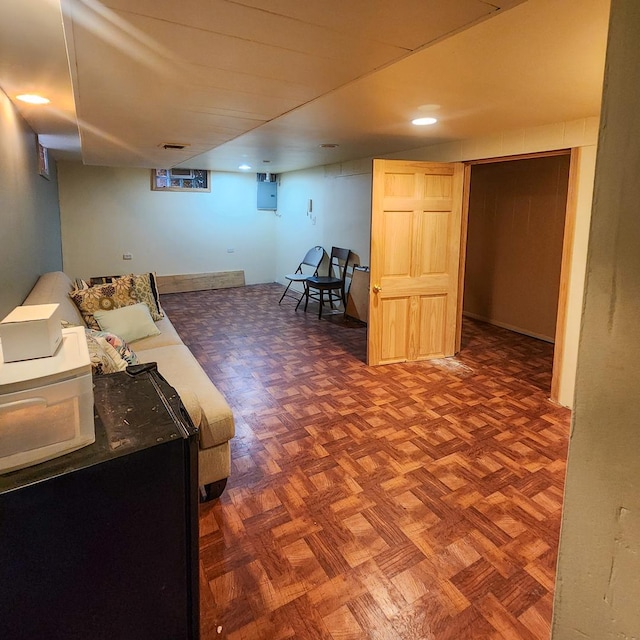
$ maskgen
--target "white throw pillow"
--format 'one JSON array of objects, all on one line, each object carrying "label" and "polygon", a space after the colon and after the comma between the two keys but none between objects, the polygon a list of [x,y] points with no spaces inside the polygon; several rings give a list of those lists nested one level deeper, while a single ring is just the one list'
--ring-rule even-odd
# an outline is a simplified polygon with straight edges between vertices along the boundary
[{"label": "white throw pillow", "polygon": [[115,334],[120,337],[126,342],[131,342],[146,337],[160,334],[159,330],[152,319],[148,306],[144,303],[137,303],[137,304],[121,307],[117,309],[104,311],[100,310],[95,311],[93,315],[102,330]]}]

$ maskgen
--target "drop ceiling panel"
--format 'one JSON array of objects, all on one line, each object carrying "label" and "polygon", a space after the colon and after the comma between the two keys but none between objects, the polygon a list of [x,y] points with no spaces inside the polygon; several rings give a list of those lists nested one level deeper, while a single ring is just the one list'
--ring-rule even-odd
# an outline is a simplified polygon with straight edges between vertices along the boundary
[{"label": "drop ceiling panel", "polygon": [[[295,140],[307,145],[308,155],[321,143],[337,143],[341,146],[330,155],[337,161],[362,156],[392,153],[446,141],[488,135],[500,131],[589,117],[599,113],[607,31],[608,5],[598,0],[564,0],[562,10],[551,0],[527,3],[421,51],[270,122],[191,161],[197,166],[228,166],[232,159],[252,148],[260,150],[249,156],[251,163],[276,156],[282,140]],[[413,127],[409,120],[420,115],[436,116],[440,120],[435,127]],[[286,162],[273,168],[276,173],[294,168]]]},{"label": "drop ceiling panel", "polygon": [[[106,161],[102,139],[137,141],[135,164],[155,154],[150,151],[167,138],[182,134],[187,142],[217,146],[314,100],[407,55],[410,50],[464,28],[497,12],[494,4],[477,0],[463,0],[453,3],[436,0],[400,0],[394,3],[326,0],[321,3],[279,2],[268,3],[223,1],[158,3],[150,0],[111,0],[102,5],[71,0],[62,0],[68,13],[67,29],[72,45],[75,90],[83,144],[83,159],[88,165]],[[182,129],[175,131],[175,111],[181,112]],[[219,117],[237,120],[221,127]],[[112,162],[122,163],[123,155],[119,152]],[[141,131],[150,136],[142,142]],[[141,128],[141,115],[147,120]]]},{"label": "drop ceiling panel", "polygon": [[[325,91],[371,70],[404,53],[372,42],[357,48],[352,45],[333,49],[330,55],[324,53],[311,36],[305,37],[308,47],[300,50],[212,32],[202,29],[124,13],[122,17],[133,30],[131,36],[120,32],[107,40],[84,28],[74,28],[74,37],[78,60],[79,84],[82,93],[83,75],[96,73],[108,78],[113,74],[117,77],[144,75],[143,83],[153,80],[149,75],[167,75],[177,82],[189,83],[207,77],[208,68],[236,72],[248,72],[268,79],[279,80],[313,88],[315,92]],[[143,32],[148,40],[142,43],[134,36]],[[112,59],[115,64],[104,64]]]},{"label": "drop ceiling panel", "polygon": [[[125,86],[115,100],[113,93],[96,88],[84,105],[91,114],[100,114],[101,119],[110,117],[117,111],[118,116],[133,120],[142,119],[162,127],[166,124],[166,120],[159,121],[148,115],[149,111],[160,108],[167,111],[180,112],[194,111],[194,112],[223,114],[249,120],[265,121],[296,106],[294,101],[275,96],[261,96],[258,100],[254,94],[203,86],[184,86],[177,97],[167,100],[167,93],[172,94],[174,88],[160,83],[147,89],[134,86]],[[137,113],[127,113],[134,108]]]},{"label": "drop ceiling panel", "polygon": [[302,2],[298,0],[239,0],[238,4],[275,14],[288,16],[302,23],[319,25],[337,32],[390,44],[412,51],[498,11],[499,8],[509,8],[524,0],[512,0],[489,2],[479,0],[397,0],[323,0],[319,2]]},{"label": "drop ceiling panel", "polygon": [[129,2],[109,2],[110,7],[115,10],[115,15],[132,22],[135,17],[144,17],[174,26],[180,26],[200,32],[207,38],[225,37],[225,43],[234,39],[286,50],[292,53],[304,53],[325,58],[346,60],[356,53],[365,56],[379,54],[385,59],[406,53],[406,47],[385,44],[380,38],[367,38],[357,29],[346,32],[276,14],[270,11],[259,10],[223,0],[210,2],[192,1],[161,4],[147,0],[138,0],[133,11]]},{"label": "drop ceiling panel", "polygon": [[[167,117],[164,127],[160,130],[154,121],[138,117],[133,121],[128,137],[118,137],[108,133],[117,127],[122,114],[115,110],[103,117],[103,127],[85,127],[83,135],[83,144],[96,147],[96,164],[111,166],[162,167],[172,166],[204,152],[244,133],[262,122],[221,114],[213,114],[193,112],[178,109],[166,111]],[[159,146],[163,143],[186,143],[190,145],[184,150],[165,150]]]},{"label": "drop ceiling panel", "polygon": [[[0,85],[13,100],[16,93],[37,89],[53,98],[50,108],[38,109],[14,103],[33,128],[52,145],[53,157],[70,157],[66,150],[79,149],[77,116],[82,136],[85,163],[122,166],[171,166],[179,163],[233,172],[242,161],[276,172],[406,150],[437,142],[489,135],[494,132],[593,116],[599,113],[609,0],[326,0],[311,2],[296,0],[61,0],[64,34],[58,0],[3,0],[0,27]],[[417,115],[436,115],[440,121],[435,127],[418,129],[407,122]],[[163,142],[186,142],[192,146],[170,155],[157,146]],[[340,143],[338,150],[319,149],[323,142]]]}]

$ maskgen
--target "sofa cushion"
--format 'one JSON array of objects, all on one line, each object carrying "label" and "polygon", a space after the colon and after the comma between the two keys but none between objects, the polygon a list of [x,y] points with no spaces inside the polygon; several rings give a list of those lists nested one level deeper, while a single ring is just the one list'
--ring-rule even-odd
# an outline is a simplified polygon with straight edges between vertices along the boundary
[{"label": "sofa cushion", "polygon": [[199,479],[199,484],[204,485],[229,477],[231,473],[231,458],[230,443],[228,441],[216,446],[201,450],[198,457]]},{"label": "sofa cushion", "polygon": [[60,304],[59,311],[61,320],[64,320],[72,326],[84,326],[84,321],[78,309],[69,296],[73,288],[73,283],[69,277],[62,271],[44,273],[38,280],[31,291],[26,298],[23,304],[28,305],[49,304],[56,303]]},{"label": "sofa cushion", "polygon": [[135,341],[133,344],[136,352],[148,349],[172,345],[181,345],[183,343],[177,332],[168,317],[166,317],[155,323],[160,332],[160,334],[143,338]]},{"label": "sofa cushion", "polygon": [[160,373],[177,391],[196,427],[200,428],[200,448],[208,448],[222,443],[233,437],[235,432],[233,415],[229,406],[222,395],[213,384],[190,351],[185,345],[171,345],[141,351],[137,350],[138,359],[142,363],[156,362]]}]

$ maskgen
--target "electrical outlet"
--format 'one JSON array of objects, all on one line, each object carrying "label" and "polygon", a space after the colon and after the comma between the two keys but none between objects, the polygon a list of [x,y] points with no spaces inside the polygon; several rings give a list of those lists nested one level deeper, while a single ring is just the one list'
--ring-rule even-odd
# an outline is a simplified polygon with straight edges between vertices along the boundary
[{"label": "electrical outlet", "polygon": [[123,260],[132,260],[132,254],[130,253],[124,253],[122,257]]}]

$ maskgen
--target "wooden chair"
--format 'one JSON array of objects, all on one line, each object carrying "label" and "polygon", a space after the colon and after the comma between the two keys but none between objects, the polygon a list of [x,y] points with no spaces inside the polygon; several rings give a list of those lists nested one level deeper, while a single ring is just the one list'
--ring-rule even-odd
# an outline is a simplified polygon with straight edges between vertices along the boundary
[{"label": "wooden chair", "polygon": [[318,317],[322,318],[322,313],[324,301],[324,292],[327,291],[329,295],[329,302],[332,309],[333,307],[333,296],[334,292],[338,292],[343,304],[346,309],[346,285],[347,269],[352,252],[348,249],[332,247],[327,276],[314,276],[306,278],[305,283],[305,293],[304,291],[305,303],[304,309],[306,312],[309,298],[312,298],[319,301],[319,313]]},{"label": "wooden chair", "polygon": [[[290,286],[294,282],[304,283],[307,278],[311,275],[316,276],[320,265],[325,255],[324,249],[320,246],[315,246],[308,251],[294,273],[285,275],[285,278],[289,280],[288,284],[279,301],[281,303],[285,296],[294,297],[297,299],[296,311],[305,293],[299,296],[289,291]],[[306,267],[307,273],[304,273]]]}]

